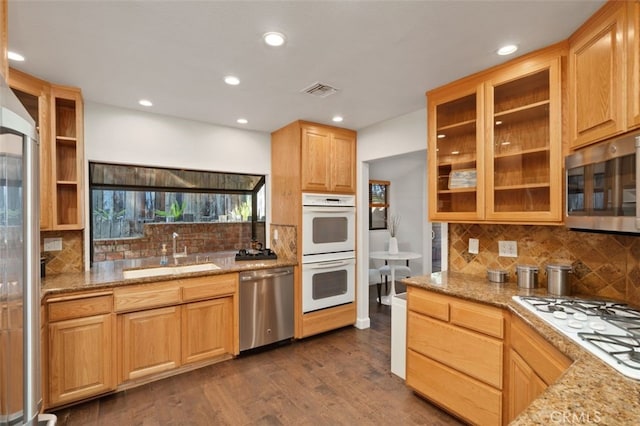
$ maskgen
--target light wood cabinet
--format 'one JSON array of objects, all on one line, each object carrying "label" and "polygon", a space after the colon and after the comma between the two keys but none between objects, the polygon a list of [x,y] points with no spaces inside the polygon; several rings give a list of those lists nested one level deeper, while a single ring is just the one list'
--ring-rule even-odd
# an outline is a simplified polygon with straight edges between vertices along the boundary
[{"label": "light wood cabinet", "polygon": [[408,290],[407,343],[407,385],[423,396],[467,421],[477,424],[501,424],[503,416],[503,390],[505,315],[501,309],[448,296],[409,286]]},{"label": "light wood cabinet", "polygon": [[122,381],[132,380],[173,369],[181,365],[180,330],[180,306],[152,309],[124,314],[118,316],[118,322],[121,347],[119,353],[121,360]]},{"label": "light wood cabinet", "polygon": [[71,230],[84,229],[83,206],[84,181],[83,103],[80,89],[55,85],[14,69],[10,69],[8,83],[35,121],[39,135],[40,151],[40,230]]},{"label": "light wood cabinet", "polygon": [[308,124],[304,124],[301,129],[301,183],[303,191],[327,193],[327,192],[354,193],[356,185],[355,170],[356,159],[355,155],[356,149],[356,140],[355,132],[347,130]]},{"label": "light wood cabinet", "polygon": [[574,148],[621,133],[626,128],[625,113],[625,82],[626,78],[625,59],[626,8],[624,2],[609,2],[570,38],[568,83],[569,81],[569,127],[570,146]]},{"label": "light wood cabinet", "polygon": [[49,323],[48,328],[49,343],[48,348],[48,404],[53,407],[111,391],[116,387],[115,371],[114,318],[112,312],[112,296],[107,294],[91,295],[71,296],[59,299],[52,299],[47,302]]},{"label": "light wood cabinet", "polygon": [[521,58],[434,90],[427,93],[428,111],[429,211],[430,219],[436,221],[510,223],[562,223],[562,129],[561,122],[562,88],[561,57],[566,54],[566,43],[560,43]]},{"label": "light wood cabinet", "polygon": [[628,23],[627,30],[627,50],[628,54],[627,63],[627,124],[629,128],[635,128],[640,127],[640,1],[629,1],[627,4],[627,19]]},{"label": "light wood cabinet", "polygon": [[559,351],[521,320],[512,316],[510,323],[510,332],[511,348],[509,352],[508,371],[509,382],[508,403],[508,420],[512,420],[521,412],[550,385],[556,381],[567,368],[571,365],[572,361]]},{"label": "light wood cabinet", "polygon": [[185,364],[204,360],[227,354],[233,353],[233,300],[230,296],[187,304],[182,307],[182,363]]},{"label": "light wood cabinet", "polygon": [[[296,227],[296,246],[302,248],[302,192],[356,194],[356,132],[351,130],[302,121],[296,121],[271,133],[272,223]],[[353,303],[306,314],[302,312],[302,289],[300,268],[296,266],[294,274],[294,337],[301,338],[333,329],[354,324],[356,316],[356,307]],[[302,251],[298,250],[298,262],[302,264]]]},{"label": "light wood cabinet", "polygon": [[51,153],[54,182],[52,194],[53,198],[53,218],[54,228],[60,230],[82,229],[84,225],[83,185],[84,165],[83,118],[83,100],[79,89],[64,86],[52,85],[51,92],[51,128],[52,140]]},{"label": "light wood cabinet", "polygon": [[51,146],[50,123],[50,95],[51,87],[49,83],[14,69],[9,69],[8,84],[22,103],[35,122],[39,137],[40,205],[40,230],[53,230],[53,214],[51,188]]}]

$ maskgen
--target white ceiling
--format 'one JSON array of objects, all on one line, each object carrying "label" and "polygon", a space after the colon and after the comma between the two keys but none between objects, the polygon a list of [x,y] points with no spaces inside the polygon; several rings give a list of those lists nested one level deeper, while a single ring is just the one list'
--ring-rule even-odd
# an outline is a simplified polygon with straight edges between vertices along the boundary
[{"label": "white ceiling", "polygon": [[[424,108],[424,91],[507,60],[494,54],[501,44],[514,43],[520,46],[517,56],[565,39],[605,2],[586,0],[564,1],[239,1],[125,1],[105,0],[61,1],[9,0],[9,48],[24,55],[28,60],[10,66],[49,81],[82,88],[84,100],[228,126],[270,132],[298,119],[330,124],[332,115],[339,114],[346,118],[340,126],[358,130],[378,122]],[[299,92],[316,80],[340,88],[340,92],[326,98],[316,98]],[[287,35],[287,42],[281,49],[264,46],[261,37],[266,31],[281,31]],[[222,80],[227,73],[240,77],[240,86],[227,86]],[[152,99],[154,106],[147,109],[136,104],[140,98]],[[250,120],[246,125],[235,124],[239,116]]]}]

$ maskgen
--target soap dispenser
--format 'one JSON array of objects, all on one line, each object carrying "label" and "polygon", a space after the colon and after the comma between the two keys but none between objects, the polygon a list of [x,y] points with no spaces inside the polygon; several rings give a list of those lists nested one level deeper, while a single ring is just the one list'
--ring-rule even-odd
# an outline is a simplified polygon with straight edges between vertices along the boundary
[{"label": "soap dispenser", "polygon": [[160,265],[166,265],[168,264],[167,251],[166,244],[162,244],[161,256],[160,261]]}]

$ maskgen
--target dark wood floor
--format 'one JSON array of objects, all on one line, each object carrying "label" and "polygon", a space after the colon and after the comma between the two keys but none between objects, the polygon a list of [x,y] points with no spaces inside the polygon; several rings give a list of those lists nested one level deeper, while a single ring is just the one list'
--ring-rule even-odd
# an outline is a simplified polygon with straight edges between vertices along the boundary
[{"label": "dark wood floor", "polygon": [[73,425],[141,425],[145,426],[166,425],[452,425],[460,422],[413,394],[400,378],[390,373],[390,307],[378,305],[375,301],[375,285],[371,290],[370,306],[371,328],[362,331],[350,327],[299,341],[277,348],[252,354],[88,402],[55,412],[60,426]]}]

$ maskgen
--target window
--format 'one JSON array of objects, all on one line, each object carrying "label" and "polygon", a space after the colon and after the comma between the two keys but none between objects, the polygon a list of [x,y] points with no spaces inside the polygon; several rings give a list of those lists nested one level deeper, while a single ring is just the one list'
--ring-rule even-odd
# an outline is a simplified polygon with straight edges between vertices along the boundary
[{"label": "window", "polygon": [[[90,163],[90,199],[92,248],[99,241],[130,238],[146,238],[145,225],[155,223],[213,224],[218,223],[251,223],[251,239],[264,241],[264,224],[266,213],[265,177],[261,175],[252,175],[133,166],[96,163]],[[262,226],[255,226],[260,221]]]},{"label": "window", "polygon": [[369,183],[369,230],[387,229],[388,214],[389,206],[389,193],[390,181],[370,180]]}]

